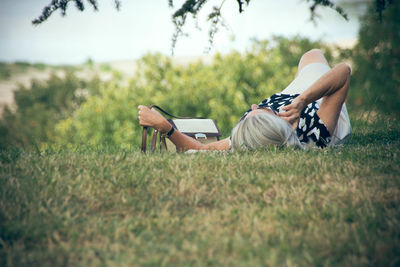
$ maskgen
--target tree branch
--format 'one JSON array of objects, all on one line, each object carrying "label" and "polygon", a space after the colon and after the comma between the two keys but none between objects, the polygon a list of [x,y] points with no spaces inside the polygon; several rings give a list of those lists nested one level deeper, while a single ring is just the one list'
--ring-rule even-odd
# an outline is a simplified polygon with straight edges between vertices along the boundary
[{"label": "tree branch", "polygon": [[[177,41],[180,36],[185,35],[183,32],[183,28],[185,25],[188,14],[192,15],[193,18],[197,19],[198,14],[210,0],[185,0],[181,7],[172,13],[172,21],[175,26],[175,31],[172,37],[172,52],[175,47]],[[64,15],[65,17],[69,2],[74,2],[77,9],[81,12],[85,10],[84,0],[52,0],[49,4],[43,8],[43,10],[40,16],[31,22],[35,25],[40,24],[47,20],[56,10],[60,10],[63,17]],[[222,4],[218,7],[215,5],[207,19],[210,23],[209,40],[210,45],[212,45],[214,36],[218,30],[219,25],[224,26],[221,10],[223,4],[226,0],[222,0]],[[332,2],[332,0],[302,0],[312,4],[309,7],[311,15],[310,18],[313,22],[318,15],[316,10],[319,5],[333,9],[345,19],[348,20],[347,15],[341,7]],[[380,20],[382,20],[382,12],[395,0],[375,0],[376,6],[376,10],[379,15]],[[249,5],[251,0],[236,0],[240,13],[244,12],[244,4]],[[94,9],[96,12],[98,9],[98,0],[86,0]],[[119,11],[121,3],[120,0],[113,0],[115,4],[115,8]],[[174,7],[174,0],[167,0],[170,8]]]},{"label": "tree branch", "polygon": [[[43,8],[41,15],[37,18],[32,20],[32,24],[36,25],[40,24],[48,19],[55,11],[60,10],[63,17],[64,15],[65,17],[69,2],[75,2],[75,5],[78,10],[82,12],[86,9],[84,5],[83,0],[51,0],[51,2]],[[98,11],[98,5],[97,0],[87,0],[88,3],[92,6],[95,11]],[[120,0],[114,0],[115,6],[115,7],[119,11],[121,3]]]}]

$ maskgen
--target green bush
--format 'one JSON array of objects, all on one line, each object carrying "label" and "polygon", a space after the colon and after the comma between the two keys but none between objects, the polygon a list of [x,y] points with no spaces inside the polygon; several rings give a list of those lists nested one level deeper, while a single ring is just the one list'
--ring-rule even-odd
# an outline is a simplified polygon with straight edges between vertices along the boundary
[{"label": "green bush", "polygon": [[80,80],[72,73],[68,72],[63,78],[53,75],[46,81],[33,80],[30,87],[21,86],[14,94],[16,108],[15,112],[6,106],[0,121],[0,148],[5,148],[11,146],[35,146],[44,143],[52,143],[55,135],[54,128],[57,122],[69,116],[74,109],[78,108],[85,99],[85,92],[95,94],[100,81],[97,79],[87,82]]},{"label": "green bush", "polygon": [[4,63],[5,62],[0,62],[0,80],[5,80],[10,78],[12,73],[11,72],[10,64]]},{"label": "green bush", "polygon": [[276,37],[271,41],[254,41],[252,47],[246,52],[242,54],[234,51],[227,55],[216,54],[211,64],[205,64],[200,61],[185,66],[173,64],[171,58],[158,54],[148,54],[139,60],[137,73],[127,86],[116,82],[100,86],[100,94],[90,96],[87,100],[73,115],[59,122],[56,127],[56,141],[60,144],[75,144],[89,143],[93,145],[139,146],[141,133],[141,129],[137,120],[137,106],[141,104],[146,105],[157,104],[174,114],[184,116],[202,116],[212,118],[216,120],[224,136],[228,136],[232,128],[251,103],[257,103],[266,97],[285,88],[293,78],[296,72],[298,60],[305,51],[315,47],[321,47],[326,51],[327,57],[331,59],[331,51],[320,43],[297,37],[291,39]]},{"label": "green bush", "polygon": [[348,56],[353,59],[354,65],[351,84],[350,99],[351,103],[367,109],[375,109],[392,115],[400,119],[400,30],[400,1],[393,1],[389,8],[383,11],[381,23],[372,4],[363,19],[359,33],[359,41],[355,48],[349,51]]}]

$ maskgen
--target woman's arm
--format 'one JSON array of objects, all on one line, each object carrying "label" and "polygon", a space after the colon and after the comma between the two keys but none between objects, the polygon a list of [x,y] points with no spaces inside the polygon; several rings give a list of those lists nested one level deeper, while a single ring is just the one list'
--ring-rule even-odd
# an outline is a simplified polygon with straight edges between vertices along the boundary
[{"label": "woman's arm", "polygon": [[312,102],[313,102],[323,97],[332,95],[333,94],[343,87],[350,75],[351,71],[350,66],[346,63],[340,63],[333,68],[325,74],[319,79],[311,86],[298,97],[298,103],[302,102],[305,106]]},{"label": "woman's arm", "polygon": [[212,143],[207,144],[203,144],[193,138],[190,137],[182,133],[175,129],[173,133],[169,138],[176,146],[179,151],[185,151],[190,149],[199,150],[226,150],[226,152],[229,148],[229,137]]},{"label": "woman's arm", "polygon": [[351,69],[349,65],[345,63],[340,63],[326,73],[313,84],[305,91],[302,94],[295,98],[291,104],[281,109],[285,111],[278,113],[280,117],[292,124],[294,129],[296,129],[300,114],[303,108],[310,103],[322,98],[322,103],[318,114],[325,124],[330,132],[332,133],[335,127],[343,103],[347,95],[349,80]]},{"label": "woman's arm", "polygon": [[[176,146],[178,151],[185,151],[190,149],[201,150],[229,150],[229,138],[224,139],[219,141],[207,144],[203,144],[196,140],[182,133],[175,129],[175,130],[169,138]],[[158,130],[161,133],[166,133],[170,131],[172,126],[159,112],[154,109],[151,109],[142,105],[138,105],[139,113],[139,121],[140,125],[144,126],[148,126]]]}]

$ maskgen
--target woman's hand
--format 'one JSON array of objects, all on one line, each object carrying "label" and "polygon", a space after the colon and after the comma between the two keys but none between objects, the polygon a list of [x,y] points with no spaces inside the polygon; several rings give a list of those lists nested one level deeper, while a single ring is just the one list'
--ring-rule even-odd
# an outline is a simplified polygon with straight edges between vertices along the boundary
[{"label": "woman's hand", "polygon": [[285,120],[291,124],[293,129],[296,129],[298,124],[301,112],[305,106],[304,100],[303,102],[300,98],[301,97],[296,97],[292,102],[291,104],[284,107],[281,109],[286,112],[279,112],[278,114],[281,118]]},{"label": "woman's hand", "polygon": [[171,125],[159,112],[154,109],[151,109],[146,106],[140,105],[138,107],[138,114],[139,124],[142,126],[148,126],[153,128],[163,133],[167,132],[171,129]]}]

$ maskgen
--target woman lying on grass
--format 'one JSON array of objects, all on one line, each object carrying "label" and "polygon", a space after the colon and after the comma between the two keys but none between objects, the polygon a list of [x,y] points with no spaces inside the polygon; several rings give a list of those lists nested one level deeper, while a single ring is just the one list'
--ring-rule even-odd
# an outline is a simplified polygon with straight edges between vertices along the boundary
[{"label": "woman lying on grass", "polygon": [[351,130],[349,118],[344,102],[348,92],[351,69],[349,65],[341,63],[331,69],[328,64],[321,50],[314,49],[305,53],[301,58],[298,65],[298,70],[295,78],[280,94],[275,94],[258,104],[252,104],[250,109],[245,113],[232,131],[231,137],[209,144],[203,144],[192,138],[185,135],[174,129],[164,117],[157,111],[142,105],[139,106],[139,125],[155,128],[161,133],[166,133],[170,140],[182,151],[191,149],[198,150],[220,150],[255,149],[271,145],[282,146],[294,146],[298,147],[311,146],[323,147],[336,145],[342,143],[350,136]]}]

